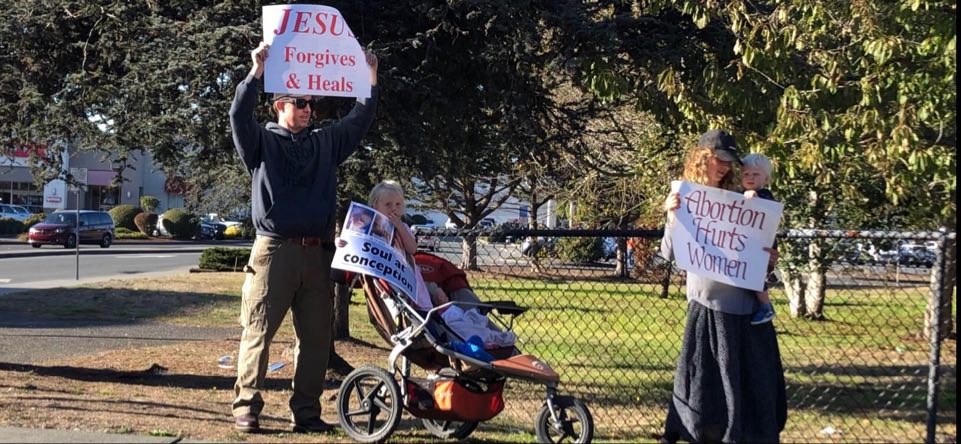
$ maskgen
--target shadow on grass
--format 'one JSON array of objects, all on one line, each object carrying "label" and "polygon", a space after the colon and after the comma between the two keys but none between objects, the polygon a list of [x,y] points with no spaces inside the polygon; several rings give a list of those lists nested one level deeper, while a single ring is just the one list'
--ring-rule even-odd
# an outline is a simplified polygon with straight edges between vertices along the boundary
[{"label": "shadow on grass", "polygon": [[[231,390],[236,380],[236,376],[216,376],[167,373],[163,368],[154,364],[149,369],[133,371],[65,366],[45,366],[29,364],[13,364],[0,362],[0,371],[7,371],[23,373],[29,373],[36,376],[57,377],[78,381],[98,383],[102,382],[159,387],[173,387],[187,389],[208,389]],[[290,378],[273,378],[269,377],[265,380],[263,390],[284,390],[290,388]],[[328,379],[325,383],[325,390],[337,390],[340,382]]]},{"label": "shadow on grass", "polygon": [[239,309],[240,297],[215,293],[166,291],[111,288],[57,288],[11,294],[0,296],[0,327],[17,328],[62,328],[140,323],[169,317],[196,316],[203,319],[203,323],[236,326],[236,314],[220,319],[210,319],[210,312],[222,308]]}]

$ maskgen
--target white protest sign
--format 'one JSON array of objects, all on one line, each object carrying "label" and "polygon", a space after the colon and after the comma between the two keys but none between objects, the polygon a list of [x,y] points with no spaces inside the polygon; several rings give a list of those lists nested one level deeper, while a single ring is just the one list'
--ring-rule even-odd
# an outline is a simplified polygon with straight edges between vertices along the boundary
[{"label": "white protest sign", "polygon": [[320,5],[273,5],[262,7],[263,21],[263,41],[270,45],[264,76],[265,93],[287,93],[295,95],[331,96],[366,98],[370,97],[370,82],[369,71],[363,50],[338,9]]},{"label": "white protest sign", "polygon": [[416,282],[413,268],[409,265],[403,252],[391,246],[394,233],[393,226],[385,215],[371,208],[358,203],[352,202],[342,229],[340,239],[332,264],[333,268],[364,274],[384,279],[405,293],[409,298],[414,299]]},{"label": "white protest sign", "polygon": [[783,210],[783,204],[760,198],[747,199],[740,193],[675,180],[672,184],[672,190],[680,195],[680,206],[675,212],[675,220],[671,228],[674,255],[679,267],[685,270],[725,284],[758,291],[763,290],[770,254],[763,249],[772,247]]}]

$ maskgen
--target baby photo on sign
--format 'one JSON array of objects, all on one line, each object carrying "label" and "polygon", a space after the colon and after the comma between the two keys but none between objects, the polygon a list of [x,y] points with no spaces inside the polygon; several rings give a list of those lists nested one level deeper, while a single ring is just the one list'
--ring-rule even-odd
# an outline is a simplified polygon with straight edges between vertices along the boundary
[{"label": "baby photo on sign", "polygon": [[384,215],[377,213],[374,219],[374,222],[371,230],[370,235],[381,239],[389,245],[391,244],[393,235],[393,227],[391,223]]},{"label": "baby photo on sign", "polygon": [[345,223],[345,229],[360,234],[368,234],[373,224],[375,213],[373,209],[359,205],[352,204],[349,210],[347,220]]}]

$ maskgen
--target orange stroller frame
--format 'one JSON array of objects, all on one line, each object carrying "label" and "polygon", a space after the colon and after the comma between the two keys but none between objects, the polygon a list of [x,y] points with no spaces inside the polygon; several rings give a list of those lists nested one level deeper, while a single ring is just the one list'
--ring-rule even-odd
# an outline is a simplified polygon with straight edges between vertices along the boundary
[{"label": "orange stroller frame", "polygon": [[[358,282],[364,290],[369,317],[376,330],[392,346],[386,370],[375,366],[365,366],[352,371],[341,384],[337,399],[338,421],[348,436],[359,442],[382,442],[396,430],[404,410],[421,420],[430,433],[442,439],[465,439],[472,433],[479,422],[492,418],[503,409],[502,388],[509,377],[542,384],[546,387],[546,399],[535,419],[535,433],[539,442],[591,442],[593,435],[593,419],[586,405],[574,397],[559,395],[556,389],[561,377],[549,366],[532,355],[522,354],[516,346],[487,350],[495,358],[490,363],[459,352],[450,346],[451,341],[466,341],[444,323],[439,313],[451,305],[474,307],[489,317],[498,328],[511,330],[514,318],[528,310],[511,302],[479,303],[451,302],[435,307],[426,313],[417,311],[398,290],[383,280],[357,274],[350,280],[354,287]],[[426,381],[411,377],[411,363],[433,373]]]}]

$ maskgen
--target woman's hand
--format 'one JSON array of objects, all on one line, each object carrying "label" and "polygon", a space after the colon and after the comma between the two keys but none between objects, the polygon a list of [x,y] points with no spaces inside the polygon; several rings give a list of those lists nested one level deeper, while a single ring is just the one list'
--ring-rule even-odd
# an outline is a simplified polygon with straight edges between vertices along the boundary
[{"label": "woman's hand", "polygon": [[777,250],[773,248],[764,248],[763,250],[769,253],[769,260],[768,269],[772,271],[775,267],[779,257],[779,254]]},{"label": "woman's hand", "polygon": [[672,192],[666,198],[663,206],[664,210],[668,212],[672,212],[680,207],[680,198],[678,192]]},{"label": "woman's hand", "polygon": [[745,190],[744,195],[745,199],[749,200],[754,198],[757,196],[757,192],[754,190]]}]

